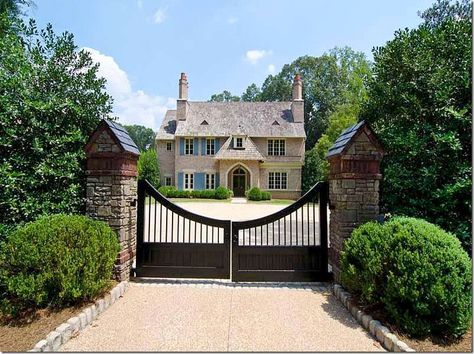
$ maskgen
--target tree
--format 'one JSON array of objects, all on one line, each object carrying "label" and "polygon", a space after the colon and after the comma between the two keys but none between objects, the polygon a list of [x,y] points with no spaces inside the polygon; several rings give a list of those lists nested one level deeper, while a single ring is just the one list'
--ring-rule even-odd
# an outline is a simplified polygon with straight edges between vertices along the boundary
[{"label": "tree", "polygon": [[157,154],[155,149],[150,149],[141,153],[137,164],[138,176],[138,180],[146,180],[153,185],[157,190],[160,186],[160,174],[158,162]]},{"label": "tree", "polygon": [[302,172],[302,192],[305,193],[318,182],[324,180],[325,173],[324,166],[325,160],[321,159],[316,150],[313,148],[305,153],[305,160]]},{"label": "tree", "polygon": [[395,213],[424,218],[457,235],[467,249],[471,248],[471,214],[472,138],[471,131],[472,103],[471,99],[472,85],[472,21],[470,17],[460,17],[449,11],[440,11],[440,4],[447,4],[439,0],[434,6],[423,13],[425,20],[417,29],[396,31],[395,37],[384,46],[374,50],[374,75],[368,88],[369,99],[363,114],[381,139],[387,153],[383,161],[382,203],[386,210]]},{"label": "tree", "polygon": [[223,92],[219,94],[215,94],[211,96],[210,101],[219,102],[235,102],[240,101],[240,97],[238,96],[233,96],[229,91],[225,90]]},{"label": "tree", "polygon": [[35,3],[31,0],[0,0],[0,14],[7,14],[13,17],[19,17],[24,14],[23,9],[23,7],[34,7]]},{"label": "tree", "polygon": [[85,198],[84,146],[89,136],[103,118],[107,119],[111,111],[112,98],[105,93],[105,79],[97,77],[98,65],[94,64],[88,52],[78,50],[70,33],[56,35],[50,25],[40,31],[32,19],[28,25],[3,13],[0,17],[1,27],[5,29],[0,38],[0,224],[12,225],[34,219],[41,215],[56,213],[77,213],[83,210]]},{"label": "tree", "polygon": [[150,148],[150,149],[155,147],[155,132],[150,128],[145,127],[140,125],[124,125],[124,127],[127,131],[132,139],[136,144],[140,151],[144,151]]},{"label": "tree", "polygon": [[261,93],[260,89],[255,85],[257,84],[252,83],[251,85],[247,87],[246,91],[242,94],[241,99],[242,101],[251,102],[259,101],[260,99],[259,97]]},{"label": "tree", "polygon": [[449,19],[453,20],[468,19],[472,18],[472,3],[468,0],[464,0],[453,2],[449,0],[437,0],[437,2],[430,8],[424,11],[419,11],[418,14],[424,21],[424,24],[432,28],[434,28],[440,25],[445,21]]}]

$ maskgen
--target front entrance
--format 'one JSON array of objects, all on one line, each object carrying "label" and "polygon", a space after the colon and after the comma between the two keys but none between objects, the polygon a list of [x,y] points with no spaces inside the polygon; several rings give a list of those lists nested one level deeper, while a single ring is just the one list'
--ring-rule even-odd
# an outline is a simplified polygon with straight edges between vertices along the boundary
[{"label": "front entrance", "polygon": [[242,167],[238,167],[232,171],[232,189],[235,197],[245,197],[245,192],[247,185],[248,178],[248,174]]}]

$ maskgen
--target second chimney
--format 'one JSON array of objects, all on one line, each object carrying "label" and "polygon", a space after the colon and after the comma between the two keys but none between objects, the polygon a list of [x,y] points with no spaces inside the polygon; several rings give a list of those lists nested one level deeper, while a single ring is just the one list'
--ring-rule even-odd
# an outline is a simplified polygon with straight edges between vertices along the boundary
[{"label": "second chimney", "polygon": [[291,109],[293,117],[293,121],[296,123],[304,123],[304,103],[302,95],[302,81],[300,75],[296,74],[294,78],[293,84]]},{"label": "second chimney", "polygon": [[179,81],[179,96],[177,102],[177,120],[186,120],[186,117],[188,105],[187,101],[188,99],[188,83],[187,78],[185,73],[181,73],[181,75]]}]

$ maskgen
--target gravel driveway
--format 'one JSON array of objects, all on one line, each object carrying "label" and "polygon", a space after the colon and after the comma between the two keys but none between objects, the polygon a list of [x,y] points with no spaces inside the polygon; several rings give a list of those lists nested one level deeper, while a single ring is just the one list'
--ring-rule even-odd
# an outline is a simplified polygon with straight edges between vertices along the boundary
[{"label": "gravel driveway", "polygon": [[62,351],[263,351],[383,351],[382,347],[357,323],[343,306],[323,287],[304,285],[293,287],[261,285],[242,285],[223,282],[191,281],[187,284],[159,283],[132,283],[124,297],[111,307],[78,336],[72,339],[62,347]]}]

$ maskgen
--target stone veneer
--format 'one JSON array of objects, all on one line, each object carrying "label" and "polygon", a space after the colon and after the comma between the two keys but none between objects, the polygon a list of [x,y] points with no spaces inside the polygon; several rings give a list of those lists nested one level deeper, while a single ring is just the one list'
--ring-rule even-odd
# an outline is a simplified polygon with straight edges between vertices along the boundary
[{"label": "stone veneer", "polygon": [[380,173],[380,163],[383,153],[382,149],[375,136],[369,127],[364,125],[360,130],[350,141],[342,153],[332,156],[328,159],[330,164],[329,187],[330,227],[330,242],[329,259],[335,281],[340,281],[340,253],[343,249],[344,241],[349,238],[353,230],[363,223],[372,220],[376,220],[379,214],[379,182],[382,177]]},{"label": "stone veneer", "polygon": [[105,124],[101,124],[89,141],[86,147],[87,163],[86,172],[87,178],[86,215],[94,219],[105,221],[117,234],[121,249],[118,255],[114,269],[114,276],[118,281],[128,280],[136,251],[137,169],[137,163],[138,155],[124,151],[115,137]]}]

